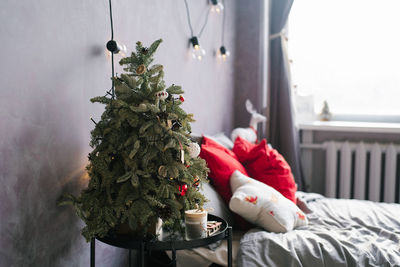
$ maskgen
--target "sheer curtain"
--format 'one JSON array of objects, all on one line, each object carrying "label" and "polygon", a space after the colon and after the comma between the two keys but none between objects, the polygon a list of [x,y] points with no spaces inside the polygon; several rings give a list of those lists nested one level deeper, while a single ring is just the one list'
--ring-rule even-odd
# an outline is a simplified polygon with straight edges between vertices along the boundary
[{"label": "sheer curtain", "polygon": [[299,132],[295,125],[294,113],[294,109],[292,104],[290,83],[290,76],[286,48],[287,38],[285,32],[285,28],[293,1],[294,0],[271,0],[270,9],[270,33],[269,66],[269,110],[268,129],[267,127],[269,141],[285,158],[291,167],[293,173],[299,190],[305,191],[306,187],[301,168],[300,155]]}]

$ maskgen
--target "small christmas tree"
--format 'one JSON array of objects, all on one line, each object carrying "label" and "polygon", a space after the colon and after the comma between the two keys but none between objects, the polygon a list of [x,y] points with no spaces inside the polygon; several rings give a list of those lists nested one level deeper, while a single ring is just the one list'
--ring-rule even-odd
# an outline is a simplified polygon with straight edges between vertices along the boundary
[{"label": "small christmas tree", "polygon": [[139,41],[136,46],[136,52],[120,61],[126,73],[114,78],[115,90],[110,97],[106,96],[95,97],[90,101],[105,104],[105,110],[91,134],[92,138],[90,145],[94,149],[89,155],[89,162],[87,169],[90,179],[88,187],[82,191],[79,197],[67,194],[59,204],[73,204],[78,215],[86,224],[82,233],[87,240],[96,236],[102,237],[120,225],[128,224],[130,228],[140,234],[145,234],[150,226],[157,222],[158,218],[174,230],[181,230],[181,224],[185,210],[203,206],[205,198],[198,190],[199,183],[205,181],[208,170],[205,161],[197,157],[200,148],[189,140],[191,129],[190,124],[193,120],[193,114],[187,114],[180,106],[184,100],[181,86],[173,85],[166,88],[163,78],[164,74],[162,65],[152,65],[153,55],[162,40],[157,40],[148,48],[143,47]]},{"label": "small christmas tree", "polygon": [[332,113],[330,111],[328,103],[326,100],[324,100],[323,105],[323,107],[319,115],[321,121],[329,121],[331,119],[332,115]]}]

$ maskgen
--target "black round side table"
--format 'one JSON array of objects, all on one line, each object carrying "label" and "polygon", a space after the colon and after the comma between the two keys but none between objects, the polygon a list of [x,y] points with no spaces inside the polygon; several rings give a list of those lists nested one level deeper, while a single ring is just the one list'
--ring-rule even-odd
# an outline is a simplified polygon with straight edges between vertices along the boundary
[{"label": "black round side table", "polygon": [[[176,265],[176,251],[179,250],[189,249],[193,248],[206,246],[221,240],[227,240],[228,246],[228,251],[227,255],[228,263],[228,267],[232,267],[232,227],[230,227],[224,219],[214,215],[208,214],[208,221],[217,221],[222,223],[220,230],[215,234],[206,238],[190,240],[186,240],[184,235],[177,233],[173,234],[165,231],[158,238],[153,240],[143,239],[135,239],[131,237],[118,235],[108,236],[101,238],[97,237],[96,239],[109,245],[127,249],[129,250],[129,267],[132,267],[131,252],[133,250],[138,250],[138,266],[145,267],[145,253],[148,253],[152,251],[166,251],[170,250],[172,253],[172,260],[170,264],[175,267]],[[95,267],[95,241],[94,237],[91,241],[90,250],[90,266]]]}]

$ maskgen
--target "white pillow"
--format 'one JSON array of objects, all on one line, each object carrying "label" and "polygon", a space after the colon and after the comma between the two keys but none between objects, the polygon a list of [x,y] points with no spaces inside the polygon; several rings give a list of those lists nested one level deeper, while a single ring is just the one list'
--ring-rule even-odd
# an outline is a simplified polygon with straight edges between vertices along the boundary
[{"label": "white pillow", "polygon": [[239,136],[244,139],[254,144],[257,140],[257,136],[256,131],[250,128],[236,128],[232,131],[231,136],[231,138],[232,142],[235,142],[236,138]]},{"label": "white pillow", "polygon": [[216,134],[211,136],[207,135],[203,135],[206,136],[208,138],[209,138],[223,146],[231,150],[233,149],[234,144],[229,137],[228,137],[223,133],[218,133]]},{"label": "white pillow", "polygon": [[309,224],[306,216],[295,204],[273,188],[263,183],[249,177],[236,170],[231,176],[230,183],[233,194],[228,207],[234,212],[238,214],[250,222],[255,224],[271,232],[286,232],[291,230],[298,226],[303,226]]}]

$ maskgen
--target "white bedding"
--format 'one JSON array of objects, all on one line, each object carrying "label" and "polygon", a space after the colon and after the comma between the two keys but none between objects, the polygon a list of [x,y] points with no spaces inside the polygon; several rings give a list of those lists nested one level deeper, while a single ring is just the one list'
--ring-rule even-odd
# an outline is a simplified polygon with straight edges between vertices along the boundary
[{"label": "white bedding", "polygon": [[[181,250],[177,251],[177,267],[188,267],[186,266],[195,267],[205,267],[211,265],[212,263],[216,263],[223,266],[227,266],[227,242],[225,239],[214,251],[208,248],[202,247],[189,250]],[[233,266],[236,267],[236,257],[238,252],[240,240],[244,234],[244,232],[234,232],[232,240],[232,250]],[[169,250],[167,253],[171,259],[171,253]]]}]

